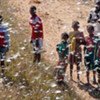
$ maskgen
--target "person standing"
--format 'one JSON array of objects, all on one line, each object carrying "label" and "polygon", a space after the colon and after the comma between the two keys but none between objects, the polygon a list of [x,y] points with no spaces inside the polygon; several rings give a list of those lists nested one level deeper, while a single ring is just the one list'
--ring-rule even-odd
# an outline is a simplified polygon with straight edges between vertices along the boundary
[{"label": "person standing", "polygon": [[70,50],[70,58],[69,56],[70,60],[70,76],[72,80],[73,76],[73,65],[75,64],[77,67],[77,80],[80,81],[79,73],[80,69],[81,65],[80,67],[82,60],[82,51],[81,44],[82,44],[84,40],[84,36],[83,32],[82,32],[79,30],[80,26],[79,27],[80,23],[77,21],[73,21],[72,24],[73,32],[72,30],[69,34],[69,41],[70,45],[69,48],[70,46],[69,52]]},{"label": "person standing", "polygon": [[87,29],[89,35],[86,37],[85,38],[84,54],[85,56],[84,57],[86,69],[87,83],[88,84],[90,84],[90,76],[89,78],[90,74],[90,71],[93,71],[93,83],[96,84],[96,73],[95,69],[96,69],[95,63],[95,59],[96,51],[95,53],[96,49],[95,51],[96,38],[94,34],[94,29],[93,25],[89,25],[88,24]]},{"label": "person standing", "polygon": [[96,4],[94,8],[90,11],[89,16],[87,21],[88,23],[92,23],[92,24],[96,23],[99,18],[100,20],[100,0],[96,0]]},{"label": "person standing", "polygon": [[94,41],[96,41],[95,48],[95,52],[96,50],[95,55],[95,65],[96,69],[98,76],[97,74],[98,78],[98,88],[100,91],[100,33],[99,33],[95,36],[98,38]]},{"label": "person standing", "polygon": [[[36,62],[40,62],[41,58],[41,53],[38,51],[41,50],[43,46],[43,26],[42,21],[38,15],[36,14],[36,10],[37,10],[35,6],[31,6],[30,8],[30,12],[31,16],[29,23],[32,29],[31,40],[30,42],[33,44],[34,51],[35,49],[34,62],[38,61]],[[37,49],[38,47],[38,50]]]},{"label": "person standing", "polygon": [[1,70],[1,76],[5,75],[4,74],[5,60],[6,54],[9,50],[10,44],[10,37],[8,24],[3,22],[3,18],[0,14],[0,58],[1,64],[0,64],[2,69]]},{"label": "person standing", "polygon": [[58,83],[63,82],[66,80],[64,79],[68,77],[65,77],[66,71],[68,64],[69,48],[68,45],[69,47],[68,40],[69,38],[68,33],[65,32],[61,34],[61,42],[56,45],[56,49],[58,56],[59,59],[58,62],[57,66],[55,68],[54,73],[56,77],[57,83],[60,84]]}]

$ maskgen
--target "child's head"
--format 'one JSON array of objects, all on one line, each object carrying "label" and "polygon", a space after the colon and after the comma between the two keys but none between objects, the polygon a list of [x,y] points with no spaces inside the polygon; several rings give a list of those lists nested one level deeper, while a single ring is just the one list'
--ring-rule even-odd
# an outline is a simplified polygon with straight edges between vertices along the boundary
[{"label": "child's head", "polygon": [[87,30],[90,36],[92,36],[94,33],[94,27],[92,25],[88,25],[87,28]]},{"label": "child's head", "polygon": [[3,18],[0,14],[0,23],[2,23],[3,19]]},{"label": "child's head", "polygon": [[100,0],[96,0],[96,5],[100,7]]},{"label": "child's head", "polygon": [[77,21],[73,21],[72,23],[72,27],[74,30],[78,30],[80,26],[78,25],[81,24]]},{"label": "child's head", "polygon": [[61,39],[65,41],[68,40],[69,36],[67,32],[65,32],[61,34]]},{"label": "child's head", "polygon": [[36,13],[36,7],[35,6],[31,6],[30,9],[30,13],[33,17]]}]

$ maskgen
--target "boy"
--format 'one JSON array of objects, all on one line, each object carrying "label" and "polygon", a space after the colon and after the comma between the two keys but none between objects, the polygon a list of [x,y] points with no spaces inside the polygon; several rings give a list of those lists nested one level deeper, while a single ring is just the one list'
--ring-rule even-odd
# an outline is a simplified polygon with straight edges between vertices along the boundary
[{"label": "boy", "polygon": [[96,4],[95,8],[91,10],[88,18],[88,23],[96,23],[96,22],[100,17],[100,0],[96,0]]},{"label": "boy", "polygon": [[[61,37],[61,41],[58,45],[57,43],[57,48],[56,48],[59,58],[58,66],[63,66],[64,68],[63,72],[65,73],[66,72],[66,68],[68,64],[68,51],[69,53],[68,46],[68,39],[69,37],[67,33],[65,32],[66,33],[62,33]],[[58,71],[56,70],[60,68],[56,68],[55,71]],[[58,74],[60,73],[58,72],[57,72]],[[61,78],[60,76],[59,78]],[[63,76],[62,78],[64,78]]]},{"label": "boy", "polygon": [[96,81],[96,74],[94,62],[95,60],[95,43],[96,37],[94,35],[94,27],[92,25],[88,25],[87,28],[87,30],[89,34],[85,39],[85,45],[84,49],[85,55],[85,64],[87,71],[86,72],[87,80],[87,84],[90,84],[89,76],[90,72],[91,69],[93,72],[93,82],[95,85]]},{"label": "boy", "polygon": [[79,31],[79,26],[80,28],[79,24],[81,24],[77,21],[73,21],[72,24],[73,31],[69,33],[70,43],[70,76],[72,81],[73,73],[73,68],[74,62],[76,64],[77,68],[77,80],[80,81],[79,73],[80,69],[81,59],[82,61],[82,55],[81,44],[83,43],[84,39],[84,37],[83,32]]},{"label": "boy", "polygon": [[100,89],[100,33],[98,33],[97,36],[98,37],[96,41],[96,47],[94,48],[96,48],[95,61],[95,65],[97,70],[98,76],[98,85]]},{"label": "boy", "polygon": [[[33,48],[35,45],[35,48],[37,43],[36,42],[38,42],[38,48],[41,50],[43,46],[43,27],[42,22],[40,18],[40,16],[39,18],[36,14],[36,8],[37,7],[33,6],[30,8],[30,12],[31,16],[29,24],[31,25],[32,30],[31,41],[29,41],[33,44]],[[34,62],[35,62],[37,58],[39,63],[41,59],[41,55],[39,52],[38,55],[34,57]],[[37,41],[37,40],[38,40],[39,41]]]},{"label": "boy", "polygon": [[5,62],[4,64],[6,52],[9,50],[9,45],[10,39],[9,38],[10,34],[9,36],[8,24],[7,23],[3,23],[3,18],[0,14],[0,58],[2,70],[1,69],[2,73],[1,71],[2,75],[4,75],[4,70]]}]

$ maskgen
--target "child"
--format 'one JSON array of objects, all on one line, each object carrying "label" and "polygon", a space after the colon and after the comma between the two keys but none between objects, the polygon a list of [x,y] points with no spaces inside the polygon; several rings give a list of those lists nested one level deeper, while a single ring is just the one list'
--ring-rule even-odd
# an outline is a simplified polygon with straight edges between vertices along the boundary
[{"label": "child", "polygon": [[[39,47],[38,45],[39,49],[42,49],[43,45],[43,27],[41,19],[36,15],[36,8],[37,7],[33,6],[30,8],[30,12],[31,16],[29,24],[30,24],[32,28],[32,32],[31,41],[30,41],[33,45],[33,47],[36,46],[37,42],[36,44],[36,40],[38,40],[38,43]],[[39,58],[38,62],[40,62],[41,58],[40,52],[37,56],[38,60]],[[34,63],[36,60],[36,55],[34,58]]]},{"label": "child", "polygon": [[88,25],[87,28],[87,30],[89,34],[85,39],[85,49],[84,47],[85,55],[85,64],[87,71],[86,72],[87,80],[87,84],[90,84],[89,76],[90,72],[91,69],[93,72],[93,82],[95,85],[96,81],[96,75],[94,74],[96,74],[94,62],[95,60],[95,41],[96,37],[94,35],[94,27],[92,25]]},{"label": "child", "polygon": [[[62,33],[61,37],[61,41],[58,45],[57,43],[57,48],[56,48],[59,58],[58,67],[59,65],[64,66],[64,74],[66,72],[66,68],[68,64],[68,51],[69,53],[68,46],[68,39],[69,37],[67,33],[65,32],[66,33]],[[57,71],[56,69],[58,68],[54,69]]]},{"label": "child", "polygon": [[96,47],[94,48],[96,48],[95,61],[95,65],[97,70],[98,76],[98,85],[100,89],[100,33],[98,33],[97,36],[98,38],[96,40]]},{"label": "child", "polygon": [[4,70],[5,62],[4,64],[6,52],[9,50],[9,44],[10,40],[9,39],[9,35],[8,24],[7,23],[3,23],[3,18],[0,14],[0,58],[2,70],[1,69],[2,73],[2,76],[4,74]]},{"label": "child", "polygon": [[72,77],[73,73],[73,68],[74,62],[76,64],[77,68],[77,80],[80,81],[79,74],[80,69],[80,65],[82,58],[82,52],[81,47],[80,47],[83,41],[84,41],[84,37],[83,32],[79,31],[79,26],[80,28],[79,24],[81,24],[77,21],[73,21],[72,24],[73,31],[69,33],[69,37],[70,39],[69,38],[70,42],[70,76],[72,81],[72,79],[73,75]]},{"label": "child", "polygon": [[96,4],[94,9],[93,7],[92,10],[90,12],[88,19],[88,23],[93,23],[91,24],[96,23],[97,20],[100,19],[100,0],[96,0]]}]

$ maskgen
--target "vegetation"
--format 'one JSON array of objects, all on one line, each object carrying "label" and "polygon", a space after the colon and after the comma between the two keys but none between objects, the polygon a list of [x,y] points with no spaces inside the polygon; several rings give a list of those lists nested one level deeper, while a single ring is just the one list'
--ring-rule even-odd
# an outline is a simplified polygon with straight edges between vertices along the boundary
[{"label": "vegetation", "polygon": [[24,28],[19,27],[20,25],[18,24],[19,22],[13,13],[14,10],[18,10],[16,8],[12,8],[8,1],[6,0],[0,0],[0,9],[5,21],[8,22],[11,28],[11,34],[10,32],[11,38],[11,47],[8,54],[7,55],[6,65],[5,72],[5,78],[4,76],[5,81],[3,85],[2,83],[3,79],[0,79],[0,100],[73,100],[73,98],[77,98],[73,92],[67,88],[64,92],[61,87],[58,87],[55,83],[53,76],[52,70],[52,65],[48,64],[49,63],[44,60],[40,63],[38,64],[33,64],[33,60],[32,48],[27,37],[29,35],[25,34],[29,30],[22,29]]}]

